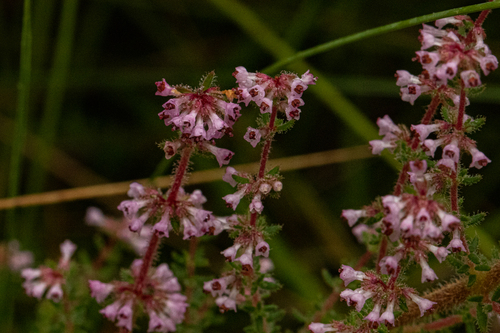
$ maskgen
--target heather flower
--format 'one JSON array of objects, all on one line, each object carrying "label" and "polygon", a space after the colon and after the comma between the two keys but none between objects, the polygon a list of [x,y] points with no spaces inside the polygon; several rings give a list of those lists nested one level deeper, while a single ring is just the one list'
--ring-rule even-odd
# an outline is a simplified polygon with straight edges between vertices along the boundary
[{"label": "heather flower", "polygon": [[236,79],[239,87],[233,91],[238,97],[239,102],[243,102],[247,106],[252,100],[260,109],[261,113],[268,113],[272,111],[273,101],[278,101],[274,104],[280,111],[284,111],[288,120],[294,119],[298,120],[300,116],[300,106],[304,105],[304,101],[301,98],[303,92],[307,89],[309,85],[314,84],[317,79],[308,71],[300,77],[294,74],[283,73],[275,78],[272,78],[262,73],[249,73],[243,66],[237,67],[233,75]]},{"label": "heather flower", "polygon": [[331,325],[332,324],[325,324],[312,322],[308,327],[309,330],[313,333],[319,333],[334,332],[338,330]]},{"label": "heather flower", "polygon": [[434,124],[428,125],[420,124],[418,125],[411,125],[411,130],[415,132],[418,136],[419,140],[422,142],[428,137],[430,133],[437,131],[440,127],[442,125],[438,124]]},{"label": "heather flower", "polygon": [[373,310],[363,319],[366,320],[373,322],[378,322],[380,317],[381,305],[379,302],[375,303]]},{"label": "heather flower", "polygon": [[239,183],[232,177],[233,173],[237,175],[237,171],[232,167],[227,167],[226,170],[226,172],[222,179],[233,187],[237,185]]},{"label": "heather flower", "polygon": [[379,318],[379,323],[390,324],[393,326],[394,326],[395,317],[394,316],[394,309],[395,301],[393,298],[388,304],[385,311],[384,312]]},{"label": "heather flower", "polygon": [[[150,268],[147,274],[144,278],[142,289],[136,290],[135,284],[127,282],[117,281],[107,284],[92,280],[89,283],[91,290],[91,296],[95,298],[97,302],[102,302],[111,294],[115,301],[99,311],[108,319],[113,322],[117,320],[116,326],[125,328],[130,331],[132,330],[133,319],[134,315],[134,309],[141,308],[149,315],[150,319],[148,332],[155,331],[166,332],[171,331],[175,331],[175,325],[181,323],[184,318],[184,314],[188,305],[186,302],[186,297],[178,293],[181,289],[177,279],[170,270],[167,264],[162,264],[155,268]],[[138,279],[141,272],[142,260],[135,260],[131,266],[131,273],[134,280]]]},{"label": "heather flower", "polygon": [[426,282],[430,282],[438,278],[434,271],[430,267],[425,259],[421,257],[419,261],[419,263],[422,269],[421,281],[422,283]]},{"label": "heather flower", "polygon": [[248,127],[247,130],[246,134],[244,135],[244,139],[247,141],[255,148],[260,141],[261,137],[260,131],[251,127]]},{"label": "heather flower", "polygon": [[102,303],[114,289],[114,285],[100,282],[101,281],[93,280],[89,280],[89,287],[91,291],[91,297],[94,297],[98,303]]},{"label": "heather flower", "polygon": [[46,290],[46,298],[58,302],[62,299],[63,295],[62,285],[65,284],[64,273],[69,269],[70,259],[76,249],[76,245],[67,239],[60,245],[61,255],[57,269],[48,268],[50,267],[41,266],[37,269],[28,268],[21,270],[21,276],[26,280],[23,285],[27,295],[40,299],[42,298]]},{"label": "heather flower", "polygon": [[345,209],[347,210],[343,210],[341,216],[347,220],[349,226],[352,227],[357,222],[359,218],[368,216],[366,215],[366,210],[361,210]]},{"label": "heather flower", "polygon": [[[32,252],[28,251],[21,251],[19,243],[16,239],[8,242],[7,247],[7,262],[8,266],[11,271],[18,272],[27,267],[31,265],[34,261],[34,257]],[[1,258],[2,247],[0,247],[0,262]]]},{"label": "heather flower", "polygon": [[419,308],[421,313],[421,317],[424,315],[425,311],[432,309],[433,305],[437,303],[423,298],[419,296],[412,293],[409,293],[409,296],[413,302],[415,302]]},{"label": "heather flower", "polygon": [[269,256],[269,252],[270,248],[268,243],[264,241],[261,241],[256,245],[255,250],[255,254],[256,256],[260,256],[260,255],[267,258]]},{"label": "heather flower", "polygon": [[482,84],[480,78],[479,74],[474,70],[469,70],[461,72],[461,78],[464,83],[465,87],[468,88],[476,87]]},{"label": "heather flower", "polygon": [[202,147],[211,153],[215,156],[218,162],[220,167],[229,163],[229,162],[234,155],[234,153],[226,149],[217,147],[206,142],[203,142]]},{"label": "heather flower", "polygon": [[355,280],[359,280],[362,281],[362,280],[367,278],[366,274],[360,271],[356,271],[351,267],[346,265],[342,265],[340,271],[339,269],[340,274],[340,278],[344,281],[345,286],[346,286]]},{"label": "heather flower", "polygon": [[468,150],[472,156],[472,162],[469,167],[469,168],[476,167],[477,169],[481,169],[484,165],[485,166],[492,161],[491,160],[485,156],[485,154],[481,152],[477,149],[476,148],[472,148]]},{"label": "heather flower", "polygon": [[[224,94],[219,91],[218,87],[211,87],[207,89],[202,87],[195,89],[183,86],[180,90],[169,86],[164,80],[156,83],[158,88],[157,95],[175,97],[168,101],[163,105],[164,109],[159,115],[160,119],[164,120],[166,126],[172,126],[173,129],[180,130],[183,135],[193,138],[199,141],[216,139],[222,137],[225,133],[229,133],[234,123],[239,116],[240,107],[233,103],[227,102]],[[166,156],[174,156],[166,152]]]}]

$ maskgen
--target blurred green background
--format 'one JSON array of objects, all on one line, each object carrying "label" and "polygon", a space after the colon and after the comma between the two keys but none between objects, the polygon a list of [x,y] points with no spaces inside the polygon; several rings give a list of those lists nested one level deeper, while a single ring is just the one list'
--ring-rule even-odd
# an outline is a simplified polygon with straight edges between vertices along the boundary
[{"label": "blurred green background", "polygon": [[[154,144],[173,135],[156,116],[166,99],[155,95],[155,81],[165,78],[168,83],[196,86],[204,73],[215,69],[221,89],[230,89],[236,84],[231,74],[236,66],[244,66],[250,71],[258,71],[272,64],[286,49],[301,50],[364,30],[426,14],[477,3],[473,1],[420,1],[405,5],[399,0],[377,2],[361,0],[249,1],[79,0],[40,0],[32,2],[32,65],[31,88],[26,116],[28,133],[19,170],[19,195],[150,177],[163,159],[163,152]],[[330,291],[321,278],[321,269],[326,268],[334,275],[341,263],[355,262],[364,252],[339,216],[343,208],[359,208],[377,196],[389,193],[396,181],[396,170],[381,157],[358,159],[348,153],[346,162],[284,172],[284,187],[280,200],[270,199],[265,202],[266,214],[272,222],[284,225],[280,236],[270,241],[278,278],[285,286],[272,300],[288,309],[313,310],[311,304]],[[313,68],[322,73],[316,85],[305,92],[301,118],[290,132],[277,138],[271,157],[276,158],[364,145],[368,151],[367,137],[375,138],[375,120],[387,113],[397,123],[411,124],[419,121],[430,98],[421,96],[413,106],[401,101],[394,77],[395,70],[404,69],[418,75],[421,66],[411,60],[420,46],[417,38],[419,25],[357,42],[305,59],[307,64],[296,62],[282,69],[295,71]],[[34,251],[37,265],[46,257],[59,257],[59,244],[68,237],[83,250],[95,255],[92,238],[96,230],[85,225],[83,219],[88,206],[97,206],[110,215],[119,216],[116,206],[126,195],[0,211],[0,239],[20,239],[22,248]],[[482,79],[488,88],[485,93],[472,99],[467,114],[487,116],[485,130],[473,135],[479,147],[493,162],[479,172],[485,176],[481,183],[461,190],[468,212],[486,211],[490,214],[479,232],[485,254],[500,236],[500,216],[498,192],[500,173],[499,129],[500,75],[497,71]],[[19,65],[23,4],[22,0],[3,0],[0,4],[0,198],[9,196],[9,171],[18,97]],[[231,165],[258,161],[260,152],[242,139],[247,126],[254,126],[258,110],[249,107],[235,126],[235,139],[221,139],[218,145],[236,152]],[[231,214],[220,198],[234,190],[227,184],[217,180],[208,184],[188,186],[189,190],[200,187],[209,201],[205,207],[218,215]],[[486,21],[487,43],[494,54],[500,55],[500,13],[497,9]],[[22,295],[22,288],[16,285],[19,299],[0,308],[10,307],[15,322],[23,322],[35,302]],[[224,261],[218,252],[231,244],[223,234],[206,243],[215,274]],[[339,114],[354,116],[351,106],[374,125],[368,128],[360,121],[356,127],[347,124]],[[215,159],[195,158],[192,170],[217,168]],[[188,248],[176,235],[167,241],[165,257],[171,249]],[[327,81],[338,90],[326,92]],[[58,154],[46,155],[53,147]],[[325,94],[334,104],[325,103]]]}]

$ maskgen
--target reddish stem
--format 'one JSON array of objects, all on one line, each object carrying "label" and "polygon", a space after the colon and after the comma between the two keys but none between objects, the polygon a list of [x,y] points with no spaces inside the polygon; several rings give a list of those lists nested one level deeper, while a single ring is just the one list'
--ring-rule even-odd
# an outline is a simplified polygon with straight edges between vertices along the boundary
[{"label": "reddish stem", "polygon": [[[275,131],[274,125],[277,114],[277,107],[273,105],[272,112],[270,118],[269,125],[268,123],[269,133],[270,133],[267,139],[262,151],[259,170],[258,174],[258,178],[263,178],[265,175],[266,166],[270,151],[272,141],[274,137]],[[256,212],[251,214],[250,223],[251,227],[255,226],[258,215]]]},{"label": "reddish stem", "polygon": [[188,167],[190,158],[193,148],[192,146],[186,146],[183,150],[180,162],[176,171],[176,175],[174,181],[170,190],[170,193],[167,199],[167,204],[171,206],[175,205],[177,199],[177,195],[180,188]]},{"label": "reddish stem", "polygon": [[381,269],[379,264],[381,260],[385,255],[387,250],[387,238],[383,236],[382,241],[380,247],[376,265],[376,273],[379,274]]},{"label": "reddish stem", "polygon": [[426,112],[423,117],[421,121],[421,124],[428,125],[434,116],[436,111],[439,106],[441,102],[441,99],[438,93],[432,98],[431,102],[427,108]]},{"label": "reddish stem", "polygon": [[458,187],[457,174],[453,171],[451,175],[452,185],[450,189],[450,198],[451,210],[457,213],[457,216],[459,212],[458,201]]},{"label": "reddish stem", "polygon": [[143,260],[140,272],[135,282],[134,292],[138,295],[142,294],[142,291],[144,286],[144,282],[146,278],[149,268],[150,267],[156,252],[157,246],[159,242],[159,236],[155,231],[152,236],[147,250],[142,260]]},{"label": "reddish stem", "polygon": [[396,184],[394,190],[394,195],[397,196],[401,195],[403,187],[406,181],[408,174],[407,174],[409,170],[409,163],[406,163],[401,170]]},{"label": "reddish stem", "polygon": [[460,99],[459,106],[459,110],[457,120],[457,124],[456,122],[455,127],[457,131],[461,131],[463,127],[463,122],[465,110],[465,102],[466,98],[465,93],[465,88],[463,80],[460,80],[461,88]]}]

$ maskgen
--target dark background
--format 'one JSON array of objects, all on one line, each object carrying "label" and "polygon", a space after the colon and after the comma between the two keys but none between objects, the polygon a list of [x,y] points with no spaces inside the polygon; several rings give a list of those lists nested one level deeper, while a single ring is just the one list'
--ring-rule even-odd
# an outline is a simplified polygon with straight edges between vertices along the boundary
[{"label": "dark background", "polygon": [[[155,82],[164,78],[171,84],[197,85],[201,76],[215,69],[222,90],[234,87],[235,81],[231,74],[236,66],[245,66],[250,72],[262,69],[276,61],[272,53],[258,42],[262,36],[244,30],[213,1],[177,1],[87,0],[78,2],[76,11],[67,24],[60,27],[63,1],[45,0],[33,3],[33,69],[28,128],[30,135],[53,138],[53,147],[77,163],[65,168],[65,160],[54,160],[50,167],[40,168],[36,161],[39,151],[48,149],[29,138],[22,167],[21,194],[33,193],[150,177],[163,158],[163,152],[155,145],[172,134],[157,117],[166,98],[155,96]],[[285,286],[272,300],[289,310],[293,307],[305,311],[313,311],[312,304],[330,291],[321,278],[322,267],[335,274],[341,263],[354,263],[364,251],[339,217],[342,209],[359,208],[377,196],[390,193],[398,174],[383,158],[375,157],[286,172],[281,199],[267,199],[264,212],[272,222],[284,225],[280,236],[270,241],[277,277]],[[395,70],[405,69],[417,75],[421,66],[411,61],[419,47],[417,26],[410,28],[367,39],[306,59],[311,66],[321,71],[322,79],[331,83],[372,122],[388,113],[395,123],[413,124],[419,121],[430,98],[421,96],[413,106],[401,101],[394,77]],[[422,15],[476,3],[472,1],[418,1],[404,6],[400,0],[378,2],[359,0],[262,1],[240,1],[264,24],[291,47],[300,50],[371,28]],[[59,244],[68,237],[91,255],[95,254],[92,238],[96,231],[82,222],[88,206],[97,206],[110,215],[119,216],[116,206],[127,197],[123,195],[93,200],[84,200],[16,210],[14,222],[8,222],[6,211],[0,211],[0,239],[19,238],[23,248],[34,251],[37,265],[47,257],[59,257]],[[498,186],[500,179],[499,134],[500,77],[498,71],[481,78],[488,88],[485,94],[472,99],[467,114],[487,116],[485,129],[471,137],[493,162],[480,171],[485,181],[459,192],[465,198],[464,209],[469,212],[485,211],[490,213],[479,232],[483,251],[487,254],[500,236]],[[366,138],[361,137],[318,98],[313,86],[305,92],[301,118],[290,133],[277,137],[271,157],[284,157],[368,144]],[[23,1],[3,0],[0,6],[0,196],[7,196],[9,165],[16,105]],[[242,139],[247,126],[255,126],[256,109],[246,109],[236,126],[234,140],[222,139],[218,144],[235,152],[231,165],[259,161],[259,152]],[[231,214],[220,198],[234,190],[226,183],[217,181],[200,186],[187,186],[188,190],[200,187],[209,201],[206,207],[219,215]],[[493,11],[484,24],[488,37],[486,41],[495,55],[500,54],[498,11]],[[71,22],[74,26],[72,42],[60,45],[68,59],[67,72],[53,72],[57,64],[57,37],[61,31],[71,31]],[[218,252],[231,244],[226,234],[206,243],[215,274],[223,261]],[[192,170],[217,168],[216,160],[195,158]],[[163,255],[168,259],[168,250],[188,247],[175,236],[168,240]],[[45,122],[53,124],[43,129],[48,104],[58,111]],[[420,286],[418,268],[412,284],[426,290],[431,284]],[[437,275],[446,279],[446,267],[436,268]],[[31,306],[19,287],[21,303]],[[241,15],[238,19],[246,23],[251,18]],[[49,101],[49,95],[58,96],[53,103]]]}]

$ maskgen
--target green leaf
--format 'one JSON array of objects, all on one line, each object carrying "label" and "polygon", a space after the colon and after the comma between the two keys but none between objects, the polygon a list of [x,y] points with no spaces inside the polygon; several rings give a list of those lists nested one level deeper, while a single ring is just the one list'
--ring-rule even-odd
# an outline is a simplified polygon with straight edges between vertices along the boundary
[{"label": "green leaf", "polygon": [[200,85],[204,91],[208,89],[213,86],[216,80],[216,76],[214,71],[212,71],[208,73],[203,77]]},{"label": "green leaf", "polygon": [[[469,248],[470,252],[475,252],[476,252],[478,247],[479,241],[479,237],[478,239],[477,234],[471,241],[469,245]],[[479,264],[477,263],[473,261],[474,263]],[[472,254],[474,253],[470,253]],[[469,257],[470,259],[470,256]]]},{"label": "green leaf", "polygon": [[282,227],[281,225],[269,225],[265,227],[264,233],[266,238],[270,238],[274,236],[280,231],[281,231]]},{"label": "green leaf", "polygon": [[378,222],[382,219],[384,215],[383,212],[380,212],[374,216],[367,219],[364,223],[364,224],[368,225],[372,225]]},{"label": "green leaf", "polygon": [[473,296],[469,296],[467,300],[471,302],[480,302],[478,303],[482,302],[483,298],[484,297],[480,295],[477,295]]},{"label": "green leaf", "polygon": [[400,309],[404,312],[408,312],[408,307],[406,303],[406,299],[404,297],[400,297],[399,300],[399,305]]},{"label": "green leaf", "polygon": [[311,319],[307,316],[301,313],[298,309],[294,308],[292,308],[291,311],[292,314],[296,320],[302,323],[308,323],[310,320]]},{"label": "green leaf", "polygon": [[278,283],[270,282],[262,280],[264,281],[260,282],[259,286],[263,289],[271,291],[276,291],[282,288],[282,285]]},{"label": "green leaf", "polygon": [[499,302],[500,300],[500,285],[494,292],[491,299],[495,302]]},{"label": "green leaf", "polygon": [[334,277],[330,274],[328,270],[323,268],[322,271],[322,276],[326,284],[333,288],[335,286],[335,282]]},{"label": "green leaf", "polygon": [[444,120],[449,123],[453,122],[452,121],[450,118],[449,111],[449,109],[443,106],[441,109],[441,113],[443,120]]},{"label": "green leaf", "polygon": [[267,174],[273,176],[277,175],[279,172],[280,167],[278,166],[275,167],[268,172]]},{"label": "green leaf", "polygon": [[458,273],[463,274],[468,273],[470,268],[469,265],[465,264],[461,266],[457,271]]},{"label": "green leaf", "polygon": [[461,216],[461,220],[464,224],[465,227],[477,226],[478,225],[485,219],[486,215],[486,213],[482,212],[471,216]]},{"label": "green leaf", "polygon": [[474,264],[479,265],[480,263],[480,258],[474,253],[470,253],[468,256],[468,257]]},{"label": "green leaf", "polygon": [[481,265],[477,265],[475,268],[476,271],[490,271],[491,269],[492,268],[488,265],[485,264]]},{"label": "green leaf", "polygon": [[477,306],[477,323],[480,330],[480,332],[484,333],[487,332],[488,314],[485,312],[484,311],[482,304],[483,303],[478,303]]},{"label": "green leaf", "polygon": [[232,177],[234,180],[241,184],[246,184],[250,183],[249,179],[239,176],[235,174],[233,174]]},{"label": "green leaf", "polygon": [[467,186],[475,184],[482,180],[482,175],[479,174],[471,176],[472,175],[466,175],[460,179],[460,183]]},{"label": "green leaf", "polygon": [[469,288],[473,286],[476,280],[476,275],[472,274],[470,275],[469,276],[468,285],[467,285]]},{"label": "green leaf", "polygon": [[295,121],[293,118],[292,120],[288,121],[283,124],[279,126],[277,126],[277,131],[281,133],[290,130],[293,126],[295,122]]},{"label": "green leaf", "polygon": [[492,259],[500,259],[500,253],[497,247],[493,247],[491,251],[491,255]]}]

